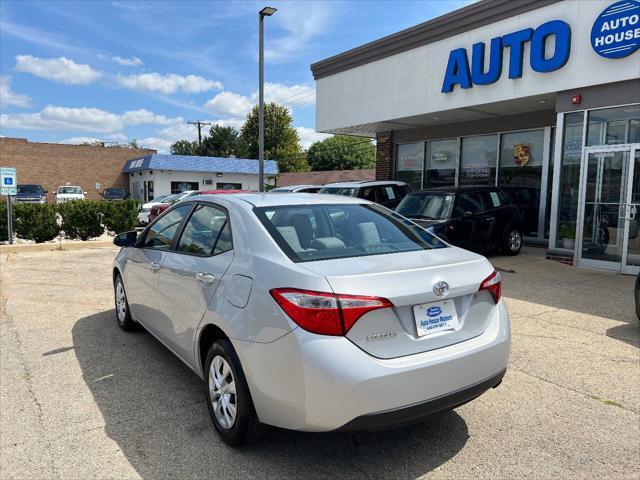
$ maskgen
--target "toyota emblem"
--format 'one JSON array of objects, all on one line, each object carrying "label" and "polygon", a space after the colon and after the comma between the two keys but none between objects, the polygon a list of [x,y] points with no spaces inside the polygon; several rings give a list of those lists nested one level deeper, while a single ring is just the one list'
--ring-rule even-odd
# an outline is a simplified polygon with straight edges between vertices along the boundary
[{"label": "toyota emblem", "polygon": [[449,284],[443,281],[441,281],[436,283],[433,287],[433,291],[435,295],[439,297],[443,297],[447,295],[449,291]]}]

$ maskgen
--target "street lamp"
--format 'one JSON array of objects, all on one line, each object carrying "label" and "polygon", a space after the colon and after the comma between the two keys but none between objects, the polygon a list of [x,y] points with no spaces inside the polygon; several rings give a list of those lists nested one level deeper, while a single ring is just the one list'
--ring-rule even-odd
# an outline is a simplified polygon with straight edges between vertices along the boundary
[{"label": "street lamp", "polygon": [[278,9],[271,7],[264,7],[259,13],[259,180],[258,178],[259,186],[259,192],[264,192],[264,40],[263,23],[264,17],[273,15]]}]

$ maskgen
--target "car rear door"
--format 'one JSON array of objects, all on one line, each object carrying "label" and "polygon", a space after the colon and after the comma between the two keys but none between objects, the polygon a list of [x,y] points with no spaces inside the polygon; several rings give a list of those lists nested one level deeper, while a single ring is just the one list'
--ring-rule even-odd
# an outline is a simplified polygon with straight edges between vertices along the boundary
[{"label": "car rear door", "polygon": [[484,208],[481,200],[478,194],[470,192],[461,192],[456,195],[452,217],[456,220],[453,221],[453,230],[448,231],[447,234],[455,245],[472,250],[476,250],[481,248],[481,242],[482,234],[479,232],[480,226],[479,220]]},{"label": "car rear door", "polygon": [[160,266],[163,262],[165,253],[172,248],[174,239],[184,219],[191,208],[191,205],[181,205],[170,212],[149,227],[141,241],[141,245],[132,249],[125,261],[124,276],[127,298],[131,311],[135,319],[141,323],[155,334],[158,328],[158,299],[157,295],[158,273]]},{"label": "car rear door", "polygon": [[158,283],[159,327],[161,336],[168,346],[188,364],[194,365],[194,342],[196,329],[233,258],[233,246],[228,211],[222,207],[208,203],[197,204],[185,224],[174,249],[166,254],[158,275]]}]

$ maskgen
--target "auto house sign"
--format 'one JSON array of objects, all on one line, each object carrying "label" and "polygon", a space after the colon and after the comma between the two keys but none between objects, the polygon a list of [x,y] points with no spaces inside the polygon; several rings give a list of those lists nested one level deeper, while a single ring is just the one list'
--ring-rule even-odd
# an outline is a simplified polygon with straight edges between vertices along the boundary
[{"label": "auto house sign", "polygon": [[591,33],[591,42],[593,50],[600,56],[611,59],[623,58],[632,54],[640,48],[640,0],[622,0],[611,5],[601,12],[594,22]]}]

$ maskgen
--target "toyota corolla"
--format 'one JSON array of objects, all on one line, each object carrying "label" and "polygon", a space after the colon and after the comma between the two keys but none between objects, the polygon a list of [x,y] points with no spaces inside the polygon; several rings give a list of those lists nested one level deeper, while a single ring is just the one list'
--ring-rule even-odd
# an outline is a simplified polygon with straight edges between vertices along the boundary
[{"label": "toyota corolla", "polygon": [[126,331],[142,325],[203,379],[212,424],[225,442],[235,445],[250,443],[259,438],[267,425],[308,432],[374,430],[404,425],[468,402],[500,383],[507,367],[510,348],[510,321],[501,293],[500,275],[484,257],[449,245],[398,214],[365,200],[338,196],[282,194],[241,194],[194,197],[173,206],[140,234],[129,232],[119,235],[114,242],[122,248],[113,265],[117,323]]}]

